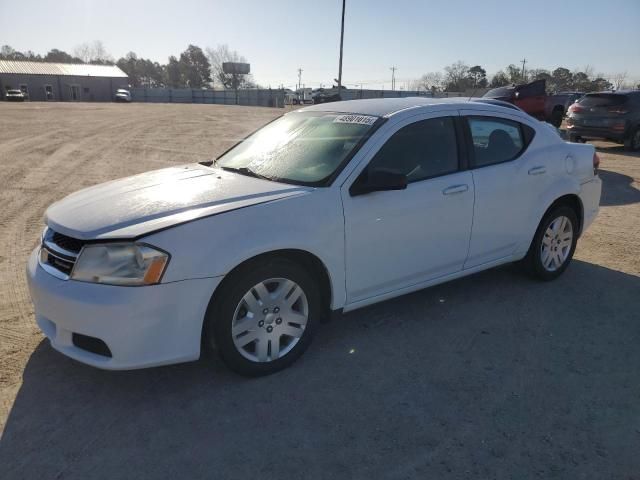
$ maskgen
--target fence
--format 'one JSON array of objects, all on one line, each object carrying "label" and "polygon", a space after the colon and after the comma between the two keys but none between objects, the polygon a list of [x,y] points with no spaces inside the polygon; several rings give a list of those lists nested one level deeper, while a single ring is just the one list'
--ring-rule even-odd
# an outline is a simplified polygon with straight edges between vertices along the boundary
[{"label": "fence", "polygon": [[236,93],[232,90],[209,90],[182,88],[154,88],[136,87],[131,90],[132,101],[137,102],[162,103],[184,103],[242,105],[247,106],[284,107],[284,99],[285,95],[283,90],[263,89],[239,90],[237,102],[236,101]]},{"label": "fence", "polygon": [[[131,89],[132,101],[137,102],[162,103],[183,103],[216,104],[274,107],[280,108],[284,107],[286,98],[293,94],[286,95],[284,90],[278,89],[250,89],[238,91],[238,99],[236,103],[236,93],[232,90],[209,90],[182,88],[156,88],[136,87]],[[343,89],[341,95],[342,100],[413,97],[417,96],[438,98],[451,97],[477,96],[485,92],[438,92],[434,94],[428,91],[351,89]],[[290,98],[286,100],[290,103]]]},{"label": "fence", "polygon": [[396,90],[392,90],[344,89],[341,96],[342,100],[366,99],[373,98],[391,98],[414,97],[418,96],[423,97],[437,98],[481,96],[489,89],[481,89],[471,90],[464,92],[434,92],[422,90],[418,91]]}]

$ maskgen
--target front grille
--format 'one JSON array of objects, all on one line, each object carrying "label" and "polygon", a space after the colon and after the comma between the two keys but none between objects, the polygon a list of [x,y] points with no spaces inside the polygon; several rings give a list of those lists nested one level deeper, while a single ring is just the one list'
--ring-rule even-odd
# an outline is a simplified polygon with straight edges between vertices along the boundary
[{"label": "front grille", "polygon": [[40,265],[47,271],[53,275],[62,279],[68,279],[71,273],[79,253],[86,242],[82,240],[75,239],[67,236],[48,228],[43,236],[40,254]]},{"label": "front grille", "polygon": [[72,339],[73,345],[88,352],[107,357],[112,357],[112,353],[107,345],[103,340],[93,337],[76,333],[72,333]]},{"label": "front grille", "polygon": [[87,242],[80,240],[76,239],[51,230],[52,233],[51,238],[52,243],[70,252],[79,253],[83,246]]},{"label": "front grille", "polygon": [[46,264],[51,266],[68,276],[71,272],[75,263],[75,259],[71,259],[66,257],[59,256],[44,246],[41,252],[41,261]]}]

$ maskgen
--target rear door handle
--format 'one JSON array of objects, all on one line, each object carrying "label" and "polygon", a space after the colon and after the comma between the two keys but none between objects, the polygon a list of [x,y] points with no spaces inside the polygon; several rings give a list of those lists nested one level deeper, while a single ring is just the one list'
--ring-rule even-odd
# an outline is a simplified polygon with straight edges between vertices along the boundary
[{"label": "rear door handle", "polygon": [[536,166],[538,167],[534,167],[528,170],[528,174],[531,175],[538,175],[546,173],[546,168],[543,166]]},{"label": "rear door handle", "polygon": [[467,184],[463,184],[459,185],[454,185],[444,189],[442,192],[445,195],[449,195],[461,193],[466,192],[469,188]]}]

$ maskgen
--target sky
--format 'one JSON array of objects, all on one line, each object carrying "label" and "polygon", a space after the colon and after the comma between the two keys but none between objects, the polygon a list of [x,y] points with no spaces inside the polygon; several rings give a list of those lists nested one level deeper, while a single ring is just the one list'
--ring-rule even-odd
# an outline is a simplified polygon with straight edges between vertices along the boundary
[{"label": "sky", "polygon": [[[519,65],[526,58],[526,67],[553,69],[561,65],[573,70],[589,65],[608,76],[625,71],[634,84],[640,82],[640,0],[536,0],[524,2],[491,0],[471,1],[393,0],[346,0],[343,82],[348,88],[363,84],[365,88],[391,88],[391,66],[395,68],[398,88],[428,72],[442,70],[444,66],[460,60],[470,65],[480,64],[491,74],[511,63]],[[298,68],[302,69],[302,83],[306,86],[330,85],[338,71],[341,0],[310,1],[306,0],[235,1],[199,0],[110,1],[106,0],[0,0],[0,45],[8,44],[17,50],[29,50],[44,54],[53,47],[70,52],[80,43],[101,40],[111,55],[117,59],[132,50],[142,57],[165,63],[169,55],[178,55],[191,43],[203,48],[226,44],[248,59],[255,80],[261,85],[294,87],[298,79]]]}]

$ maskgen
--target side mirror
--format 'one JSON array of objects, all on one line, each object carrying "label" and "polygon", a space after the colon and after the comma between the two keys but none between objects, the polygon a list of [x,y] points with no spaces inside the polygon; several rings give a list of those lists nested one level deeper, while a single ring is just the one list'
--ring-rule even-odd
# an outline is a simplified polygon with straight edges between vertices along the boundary
[{"label": "side mirror", "polygon": [[381,169],[376,169],[369,171],[365,170],[358,178],[350,188],[350,192],[351,196],[356,196],[378,191],[402,190],[407,188],[407,179],[406,175],[389,170]]}]

